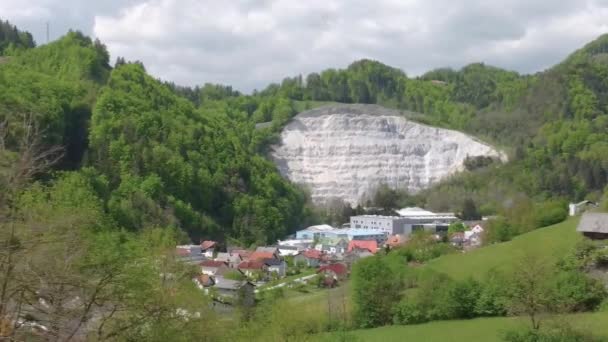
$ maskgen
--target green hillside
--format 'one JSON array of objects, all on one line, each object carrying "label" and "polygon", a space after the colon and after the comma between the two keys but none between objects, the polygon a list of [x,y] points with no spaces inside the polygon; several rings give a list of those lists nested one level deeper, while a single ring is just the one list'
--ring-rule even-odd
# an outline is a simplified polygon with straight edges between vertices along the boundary
[{"label": "green hillside", "polygon": [[[477,319],[433,322],[419,325],[399,326],[390,326],[372,329],[351,331],[349,335],[351,339],[355,337],[362,341],[374,341],[389,342],[394,341],[449,342],[470,342],[474,341],[493,342],[503,341],[501,337],[506,330],[524,328],[528,322],[516,317],[502,317],[500,318],[481,318]],[[569,315],[556,318],[552,321],[545,324],[558,324],[565,321],[573,327],[585,331],[592,332],[595,336],[608,337],[607,325],[608,327],[608,313],[604,312],[597,313]],[[318,341],[326,341],[338,338],[339,334],[319,337]]]},{"label": "green hillside", "polygon": [[474,250],[464,254],[449,254],[431,261],[425,266],[433,270],[447,274],[452,278],[460,280],[470,277],[480,278],[490,270],[495,269],[508,270],[514,260],[518,260],[528,254],[544,256],[552,260],[557,260],[571,250],[577,242],[581,240],[580,234],[576,232],[578,217],[569,219],[561,223],[540,229],[518,236],[511,241],[492,245]]}]

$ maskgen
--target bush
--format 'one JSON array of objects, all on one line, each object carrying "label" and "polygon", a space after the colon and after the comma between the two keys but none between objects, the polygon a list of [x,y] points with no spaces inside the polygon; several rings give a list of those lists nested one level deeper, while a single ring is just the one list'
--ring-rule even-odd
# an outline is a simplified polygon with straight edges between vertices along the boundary
[{"label": "bush", "polygon": [[575,330],[566,324],[561,324],[557,326],[545,329],[537,330],[530,329],[522,331],[510,331],[504,334],[503,340],[509,342],[606,342],[608,339],[596,337],[593,336],[588,333]]},{"label": "bush", "polygon": [[393,316],[393,323],[396,324],[404,324],[402,325],[423,323],[428,321],[426,314],[421,310],[419,306],[407,299],[404,299],[396,305],[394,309]]},{"label": "bush", "polygon": [[554,296],[553,300],[555,306],[554,310],[558,312],[581,312],[594,310],[599,306],[606,297],[606,292],[603,285],[598,281],[591,278],[581,271],[575,270],[565,271],[560,269],[555,276],[554,285],[552,291]]},{"label": "bush", "polygon": [[506,286],[507,280],[501,274],[495,273],[489,273],[484,281],[475,305],[475,312],[477,316],[502,316],[506,315],[507,311],[506,307],[507,303],[507,293]]},{"label": "bush", "polygon": [[561,201],[547,201],[549,202],[542,203],[536,206],[535,211],[535,224],[536,228],[538,228],[556,224],[565,220],[568,216],[568,212],[567,207],[565,203]]},{"label": "bush", "polygon": [[484,235],[483,241],[485,244],[489,244],[508,241],[517,234],[509,222],[504,217],[498,217],[500,218],[493,219],[488,222]]}]

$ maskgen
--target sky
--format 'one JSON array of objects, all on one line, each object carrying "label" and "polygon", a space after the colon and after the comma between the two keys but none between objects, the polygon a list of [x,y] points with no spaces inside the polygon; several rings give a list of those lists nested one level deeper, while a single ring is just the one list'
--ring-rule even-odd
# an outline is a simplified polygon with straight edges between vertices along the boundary
[{"label": "sky", "polygon": [[367,0],[231,0],[227,1],[189,0],[0,0],[0,18],[5,19],[32,33],[39,44],[46,43],[46,23],[50,23],[50,39],[56,39],[72,28],[98,38],[106,44],[113,60],[120,55],[129,60],[141,60],[152,75],[183,85],[221,83],[246,92],[264,87],[285,77],[321,71],[328,68],[344,68],[354,61],[363,58],[373,59],[401,69],[412,77],[438,67],[459,68],[472,62],[481,62],[524,73],[541,71],[559,62],[569,54],[608,30],[608,0]]}]

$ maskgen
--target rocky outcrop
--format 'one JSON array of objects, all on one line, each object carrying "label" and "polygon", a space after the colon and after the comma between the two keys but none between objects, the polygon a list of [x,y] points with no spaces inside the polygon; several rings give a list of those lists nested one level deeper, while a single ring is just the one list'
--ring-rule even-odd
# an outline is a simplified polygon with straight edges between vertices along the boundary
[{"label": "rocky outcrop", "polygon": [[406,188],[411,192],[416,192],[462,169],[465,157],[490,156],[504,159],[504,155],[492,147],[460,132],[420,124],[406,119],[404,113],[374,105],[335,105],[323,107],[298,114],[282,131],[280,143],[272,148],[271,155],[282,175],[296,183],[303,184],[309,188],[314,202],[322,203],[331,198],[340,198],[354,205],[373,193],[382,182],[393,188]]}]

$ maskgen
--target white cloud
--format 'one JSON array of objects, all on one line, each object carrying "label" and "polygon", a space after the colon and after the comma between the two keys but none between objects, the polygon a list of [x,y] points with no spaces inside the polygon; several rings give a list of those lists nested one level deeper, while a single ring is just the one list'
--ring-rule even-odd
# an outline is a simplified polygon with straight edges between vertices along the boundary
[{"label": "white cloud", "polygon": [[149,71],[156,76],[182,84],[201,84],[207,82],[229,84],[247,91],[291,75],[302,74],[331,67],[344,67],[357,58],[371,58],[401,68],[412,76],[436,67],[449,66],[456,67],[479,61],[524,72],[535,72],[558,62],[570,52],[608,30],[608,0],[565,0],[557,2],[548,0],[508,0],[500,1],[466,0],[310,0],[304,1],[282,0],[235,0],[222,2],[207,0],[112,0],[97,4],[73,0],[1,0],[0,13],[8,13],[8,18],[32,28],[39,21],[50,20],[56,29],[71,26],[93,34],[107,44],[112,55],[143,61]]}]

